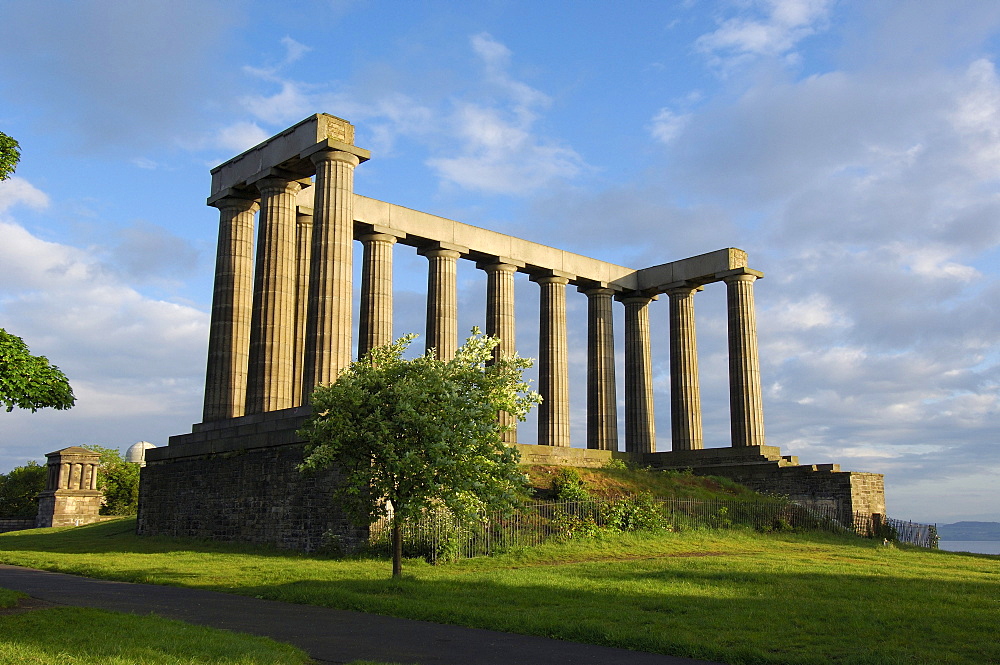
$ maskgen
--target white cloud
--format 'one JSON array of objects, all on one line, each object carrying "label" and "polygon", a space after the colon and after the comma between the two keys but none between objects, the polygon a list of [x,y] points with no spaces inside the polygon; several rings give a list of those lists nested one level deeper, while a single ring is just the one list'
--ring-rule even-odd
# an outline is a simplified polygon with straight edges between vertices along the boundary
[{"label": "white cloud", "polygon": [[26,180],[17,176],[13,176],[8,179],[0,181],[0,215],[15,206],[21,205],[38,210],[45,209],[49,204],[49,197],[43,192],[35,187]]},{"label": "white cloud", "polygon": [[447,123],[461,143],[458,157],[434,157],[427,161],[444,179],[465,188],[496,194],[527,195],[558,179],[570,179],[585,169],[584,160],[572,149],[537,135],[533,128],[539,112],[552,103],[548,96],[511,77],[507,70],[512,56],[508,48],[483,32],[470,38],[473,49],[481,59],[486,75],[486,82],[497,96],[496,104],[489,106],[480,103],[458,102]]},{"label": "white cloud", "polygon": [[216,138],[213,142],[216,147],[229,151],[233,154],[238,154],[260,143],[269,138],[269,134],[255,123],[246,121],[238,121],[219,130]]},{"label": "white cloud", "polygon": [[[137,273],[154,274],[191,267],[184,257],[186,242],[151,224],[138,224],[111,235],[112,247],[80,247],[41,239],[7,215],[0,215],[0,316],[5,329],[23,338],[35,354],[45,355],[65,372],[78,398],[76,406],[68,412],[0,413],[0,465],[8,467],[46,450],[88,442],[117,446],[132,442],[120,437],[149,438],[165,443],[165,437],[197,419],[202,383],[208,315],[196,309],[145,295],[122,279],[125,274],[133,281]],[[45,201],[44,194],[27,183],[15,185],[18,192],[30,192],[29,200]],[[179,257],[182,263],[166,265]]]},{"label": "white cloud", "polygon": [[683,131],[684,127],[690,118],[690,114],[678,114],[666,107],[659,110],[657,114],[653,117],[650,132],[654,138],[663,143],[667,144],[671,142]]},{"label": "white cloud", "polygon": [[716,31],[700,36],[695,45],[701,50],[719,57],[768,56],[783,55],[794,49],[798,42],[822,29],[830,10],[831,0],[754,0],[739,5],[751,8],[739,16],[724,20]]}]

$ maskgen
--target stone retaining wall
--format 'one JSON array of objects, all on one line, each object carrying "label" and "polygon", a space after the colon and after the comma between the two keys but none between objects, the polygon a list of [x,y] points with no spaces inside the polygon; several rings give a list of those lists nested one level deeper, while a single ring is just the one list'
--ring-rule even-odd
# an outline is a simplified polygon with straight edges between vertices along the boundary
[{"label": "stone retaining wall", "polygon": [[[208,435],[191,434],[172,438],[170,447],[147,450],[147,466],[141,470],[137,532],[141,535],[183,536],[256,543],[312,552],[327,549],[352,549],[367,539],[367,531],[351,524],[333,502],[332,493],[338,476],[331,472],[303,474],[296,468],[303,460],[305,444],[299,441],[274,445],[264,431],[276,432],[272,423],[254,425],[243,421],[244,430],[217,428]],[[280,438],[296,439],[293,431],[302,423],[300,414],[284,412],[286,425]],[[184,441],[192,436],[197,441]]]}]

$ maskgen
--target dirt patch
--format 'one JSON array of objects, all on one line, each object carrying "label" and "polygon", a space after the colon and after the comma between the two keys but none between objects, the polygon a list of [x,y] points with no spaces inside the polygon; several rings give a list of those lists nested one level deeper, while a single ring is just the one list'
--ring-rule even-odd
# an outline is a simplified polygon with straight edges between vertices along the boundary
[{"label": "dirt patch", "polygon": [[57,603],[47,601],[31,597],[20,598],[19,604],[14,607],[4,608],[0,608],[0,616],[16,614],[42,609],[46,609],[59,606]]}]

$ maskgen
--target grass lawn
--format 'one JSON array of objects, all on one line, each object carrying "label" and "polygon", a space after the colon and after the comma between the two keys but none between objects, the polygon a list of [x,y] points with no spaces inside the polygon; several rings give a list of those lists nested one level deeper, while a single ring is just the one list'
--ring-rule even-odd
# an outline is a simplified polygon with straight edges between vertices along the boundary
[{"label": "grass lawn", "polygon": [[622,535],[548,545],[490,559],[477,559],[437,566],[407,560],[402,581],[391,581],[389,561],[365,559],[336,560],[262,548],[180,539],[135,537],[133,519],[73,528],[0,534],[0,562],[112,579],[191,586],[292,602],[315,604],[723,661],[727,663],[975,664],[1000,663],[997,628],[1000,624],[1000,558],[884,546],[871,541],[821,534],[759,534],[747,532],[693,531],[655,535]]},{"label": "grass lawn", "polygon": [[77,665],[179,665],[193,663],[220,665],[303,665],[310,662],[306,653],[292,646],[265,638],[202,627],[150,616],[146,617],[81,608],[52,608],[0,616],[0,665],[16,665],[62,663]]}]

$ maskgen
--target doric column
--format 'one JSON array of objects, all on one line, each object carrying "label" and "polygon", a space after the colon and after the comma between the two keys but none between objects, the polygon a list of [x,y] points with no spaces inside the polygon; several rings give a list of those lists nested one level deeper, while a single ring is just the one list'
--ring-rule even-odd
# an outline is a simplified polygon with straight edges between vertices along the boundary
[{"label": "doric column", "polygon": [[759,274],[747,273],[724,277],[727,289],[729,366],[732,447],[765,445],[762,399],[753,290],[753,283]]},{"label": "doric column", "polygon": [[316,168],[314,210],[305,354],[303,373],[303,395],[308,397],[315,386],[334,382],[342,369],[346,368],[352,360],[352,326],[353,204],[353,173],[360,160],[359,155],[340,150],[323,150],[310,156]]},{"label": "doric column", "polygon": [[220,218],[209,341],[203,416],[203,421],[207,422],[241,416],[245,407],[250,328],[253,294],[253,238],[254,216],[259,205],[253,199],[227,197],[211,204],[220,209]]},{"label": "doric column", "polygon": [[268,177],[256,183],[261,195],[261,210],[258,237],[248,370],[246,413],[252,414],[292,407],[292,377],[294,357],[295,275],[296,194],[301,187],[298,182]]},{"label": "doric column", "polygon": [[538,410],[538,444],[568,447],[570,443],[569,410],[569,390],[565,287],[569,280],[563,276],[549,274],[532,276],[531,279],[539,284],[541,289],[540,307],[539,374],[539,391],[543,399]]},{"label": "doric column", "polygon": [[305,357],[306,324],[308,312],[309,286],[311,262],[312,215],[299,212],[296,218],[296,272],[295,339],[293,382],[293,405],[298,406],[307,400],[308,395],[303,395],[303,369]]},{"label": "doric column", "polygon": [[697,288],[685,286],[667,291],[670,309],[670,355],[672,451],[703,449],[703,439],[693,297]]},{"label": "doric column", "polygon": [[612,300],[614,292],[611,288],[579,288],[588,298],[588,352],[587,375],[587,448],[618,451],[617,409]]},{"label": "doric column", "polygon": [[358,237],[363,245],[363,258],[358,350],[358,356],[362,357],[371,349],[391,343],[393,339],[393,246],[397,239],[392,235],[380,233],[370,233]]},{"label": "doric column", "polygon": [[457,260],[461,254],[455,249],[436,246],[419,250],[429,260],[427,299],[426,328],[426,350],[435,349],[439,359],[448,360],[453,357],[458,345],[457,316]]},{"label": "doric column", "polygon": [[[515,340],[515,316],[514,275],[517,269],[516,265],[500,260],[479,265],[487,274],[487,294],[485,331],[487,335],[498,337],[500,342],[494,350],[494,360],[515,355],[516,351]],[[505,412],[500,412],[499,417],[501,425],[510,427],[503,435],[503,442],[510,444],[517,443],[516,418]]]},{"label": "doric column", "polygon": [[655,297],[632,295],[620,298],[625,307],[625,448],[627,452],[646,453],[655,452],[656,445],[654,411],[648,306]]}]

